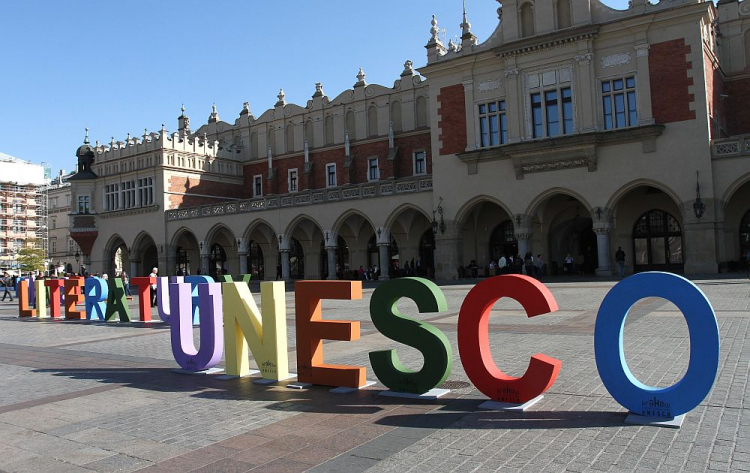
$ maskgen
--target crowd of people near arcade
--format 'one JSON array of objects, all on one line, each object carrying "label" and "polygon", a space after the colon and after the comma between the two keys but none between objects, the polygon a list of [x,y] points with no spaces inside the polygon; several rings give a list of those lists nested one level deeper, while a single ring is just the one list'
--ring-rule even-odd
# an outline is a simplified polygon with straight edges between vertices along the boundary
[{"label": "crowd of people near arcade", "polygon": [[486,277],[509,274],[521,274],[531,276],[538,279],[545,276],[574,275],[586,275],[593,274],[596,269],[596,262],[593,255],[578,254],[577,258],[568,253],[561,264],[554,260],[549,266],[541,253],[536,255],[528,251],[525,255],[502,255],[496,261],[491,259],[489,265],[480,267],[475,260],[471,260],[469,264],[458,268],[458,279]]}]

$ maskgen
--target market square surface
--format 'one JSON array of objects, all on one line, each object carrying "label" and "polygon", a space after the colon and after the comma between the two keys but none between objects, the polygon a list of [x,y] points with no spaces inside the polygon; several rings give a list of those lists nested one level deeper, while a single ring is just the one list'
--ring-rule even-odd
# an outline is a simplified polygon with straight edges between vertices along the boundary
[{"label": "market square surface", "polygon": [[[529,356],[540,352],[563,360],[560,377],[540,402],[524,413],[486,411],[478,408],[486,398],[467,381],[456,351],[456,319],[460,305],[471,285],[442,286],[448,302],[448,312],[419,315],[410,301],[399,303],[405,313],[430,322],[445,332],[455,349],[450,394],[429,403],[380,396],[381,383],[353,394],[331,394],[326,386],[295,390],[284,387],[295,379],[272,386],[253,385],[253,378],[219,380],[217,376],[188,376],[175,373],[167,325],[18,320],[16,304],[0,305],[0,449],[0,469],[7,471],[133,471],[143,468],[167,471],[245,471],[257,468],[266,471],[378,471],[434,468],[440,471],[534,470],[539,471],[628,470],[750,470],[750,412],[747,407],[750,309],[750,282],[742,279],[696,280],[716,309],[721,335],[720,370],[710,396],[688,415],[680,430],[624,424],[627,412],[611,398],[598,377],[593,354],[593,330],[598,306],[614,282],[555,282],[547,284],[561,307],[559,311],[529,320],[516,302],[503,300],[494,307],[490,323],[492,354],[499,367],[517,377],[525,371]],[[625,352],[631,370],[648,385],[667,386],[679,379],[686,369],[689,349],[685,320],[672,304],[660,299],[643,299],[631,310],[625,330]],[[420,353],[382,337],[369,320],[368,304],[373,288],[366,288],[360,301],[323,301],[323,317],[362,321],[362,338],[354,342],[326,342],[325,358],[328,363],[364,365],[374,380],[367,353],[376,349],[395,348],[408,366],[419,368]],[[290,370],[294,373],[294,294],[289,284],[286,299],[290,344]]]}]

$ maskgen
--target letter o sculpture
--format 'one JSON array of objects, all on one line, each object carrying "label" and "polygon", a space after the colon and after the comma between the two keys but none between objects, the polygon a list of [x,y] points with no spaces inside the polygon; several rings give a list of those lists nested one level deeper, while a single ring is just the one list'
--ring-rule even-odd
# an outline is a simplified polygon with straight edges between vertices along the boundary
[{"label": "letter o sculpture", "polygon": [[[689,280],[671,273],[649,272],[634,275],[620,282],[608,293],[599,309],[595,327],[595,356],[597,368],[602,382],[615,400],[633,413],[651,417],[672,418],[688,412],[700,404],[710,391],[718,371],[720,343],[718,325],[713,308],[703,292]],[[690,357],[687,370],[683,378],[675,384],[666,388],[650,387],[638,381],[629,369],[625,360],[623,346],[623,330],[628,313],[635,303],[646,297],[659,297],[674,303],[682,313],[688,325],[690,348]]]}]

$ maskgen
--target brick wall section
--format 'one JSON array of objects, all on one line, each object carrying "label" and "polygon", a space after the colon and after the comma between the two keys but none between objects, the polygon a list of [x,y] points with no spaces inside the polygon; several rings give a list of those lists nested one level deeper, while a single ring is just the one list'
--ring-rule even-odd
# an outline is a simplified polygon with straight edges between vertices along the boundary
[{"label": "brick wall section", "polygon": [[694,95],[688,92],[688,87],[693,85],[693,79],[688,76],[688,71],[692,69],[692,62],[687,59],[687,55],[691,52],[691,47],[685,44],[684,38],[652,44],[649,51],[650,82],[652,102],[652,113],[657,123],[668,123],[696,119],[695,111],[689,109],[689,104],[694,101]]},{"label": "brick wall section", "polygon": [[727,89],[726,93],[730,96],[725,101],[727,108],[727,115],[729,118],[727,128],[730,134],[734,135],[739,134],[750,133],[750,107],[747,106],[750,104],[750,78],[746,78],[732,81],[726,83]]},{"label": "brick wall section", "polygon": [[310,151],[309,157],[312,168],[309,175],[304,175],[304,154],[275,159],[273,164],[277,171],[276,178],[271,181],[267,180],[267,161],[258,161],[244,166],[244,175],[249,198],[252,194],[253,175],[263,175],[264,195],[284,194],[288,192],[288,169],[297,168],[299,177],[299,190],[319,189],[327,187],[326,164],[336,163],[337,185],[366,183],[368,174],[368,158],[378,157],[381,180],[393,177],[407,177],[413,174],[412,154],[416,151],[426,150],[427,172],[432,173],[430,132],[420,134],[395,138],[394,143],[400,150],[393,161],[388,161],[389,149],[387,139],[375,142],[360,144],[352,143],[350,147],[352,153],[355,157],[350,168],[345,167],[346,158],[343,147],[321,151]]},{"label": "brick wall section", "polygon": [[461,83],[457,85],[441,88],[437,98],[438,100],[438,117],[439,115],[438,127],[440,131],[439,138],[442,143],[440,150],[440,155],[455,154],[464,152],[467,146],[465,96],[464,87]]},{"label": "brick wall section", "polygon": [[186,177],[172,176],[169,180],[169,192],[176,192],[182,194],[169,194],[169,208],[173,209],[183,207],[190,207],[218,203],[224,201],[226,197],[237,198],[245,198],[249,196],[252,191],[249,186],[245,186],[234,184],[230,184],[191,177]]}]

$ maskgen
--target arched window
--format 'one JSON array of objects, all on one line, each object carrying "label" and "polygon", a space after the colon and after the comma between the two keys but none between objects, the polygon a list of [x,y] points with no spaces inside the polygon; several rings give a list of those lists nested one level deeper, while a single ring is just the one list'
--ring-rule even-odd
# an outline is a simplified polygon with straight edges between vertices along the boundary
[{"label": "arched window", "polygon": [[314,147],[314,137],[313,124],[312,120],[308,120],[305,125],[305,136],[307,140],[308,145],[309,149]]},{"label": "arched window", "polygon": [[427,99],[423,96],[419,96],[416,101],[416,124],[417,128],[420,128],[429,126],[428,118],[427,103]]},{"label": "arched window", "polygon": [[402,131],[402,120],[401,103],[398,101],[394,101],[391,106],[391,119],[393,126],[394,132],[398,132]]},{"label": "arched window", "polygon": [[286,128],[286,141],[285,152],[290,152],[294,151],[294,128],[292,124],[289,124]]},{"label": "arched window", "polygon": [[327,115],[325,121],[325,137],[326,137],[325,141],[326,145],[330,145],[334,143],[334,121],[332,115]]},{"label": "arched window", "polygon": [[570,27],[572,23],[571,18],[571,5],[570,0],[558,0],[557,5],[557,25],[558,29],[561,29]]},{"label": "arched window", "polygon": [[379,135],[378,126],[378,114],[376,106],[372,105],[374,106],[369,107],[368,112],[368,123],[367,121],[368,129],[368,136],[372,137]]},{"label": "arched window", "polygon": [[745,261],[750,262],[750,210],[743,217],[741,222],[739,231],[740,239],[740,259],[745,258]]},{"label": "arched window", "polygon": [[356,133],[356,123],[355,114],[353,110],[349,110],[346,115],[346,130],[348,130],[350,140],[354,140]]},{"label": "arched window", "polygon": [[514,230],[514,223],[510,220],[505,220],[495,227],[490,237],[490,256],[492,260],[496,262],[503,256],[508,257],[513,256],[518,254],[518,245]]},{"label": "arched window", "polygon": [[636,222],[632,235],[633,243],[634,267],[635,271],[658,270],[676,272],[681,272],[683,268],[683,257],[682,234],[680,224],[671,214],[662,210],[654,209],[643,214]]},{"label": "arched window", "polygon": [[257,133],[252,133],[251,138],[251,158],[254,159],[259,157],[258,137]]},{"label": "arched window", "polygon": [[525,3],[520,10],[521,36],[524,37],[532,36],[535,34],[534,11],[534,6],[530,3]]}]

